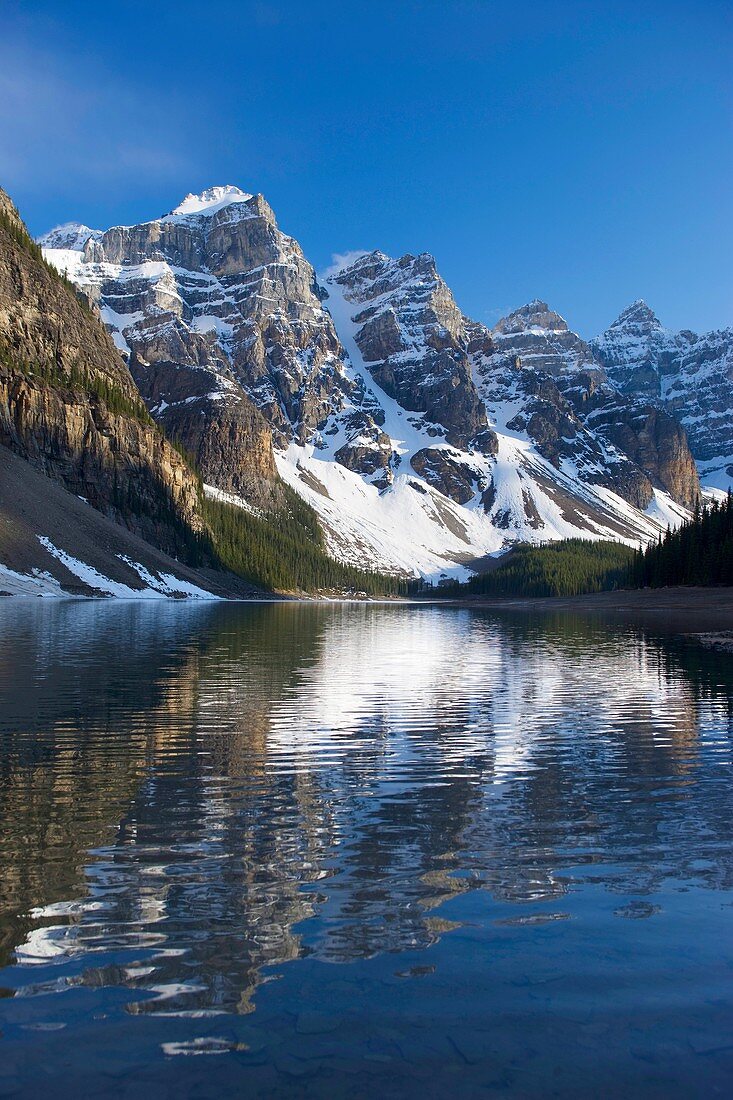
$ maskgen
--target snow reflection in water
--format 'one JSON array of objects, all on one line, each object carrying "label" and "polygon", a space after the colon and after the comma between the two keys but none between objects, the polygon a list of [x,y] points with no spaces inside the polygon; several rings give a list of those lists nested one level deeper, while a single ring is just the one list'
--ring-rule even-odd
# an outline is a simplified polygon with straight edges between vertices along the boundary
[{"label": "snow reflection in water", "polygon": [[[666,1096],[724,1082],[731,1068],[730,917],[731,913],[730,660],[677,635],[662,637],[567,617],[498,616],[472,610],[385,606],[123,607],[72,604],[39,608],[25,604],[0,608],[0,791],[3,809],[0,863],[0,982],[8,991],[0,1049],[19,1089],[42,1089],[47,1066],[59,1070],[70,1091],[114,1090],[129,1072],[152,1084],[175,1083],[185,1055],[227,1055],[195,1059],[211,1088],[239,1081],[267,1095],[283,1088],[315,1095],[406,1095],[500,1087],[520,1095],[587,1092],[603,1063],[614,1068],[616,1088]],[[47,1057],[37,1058],[40,1031]]]}]

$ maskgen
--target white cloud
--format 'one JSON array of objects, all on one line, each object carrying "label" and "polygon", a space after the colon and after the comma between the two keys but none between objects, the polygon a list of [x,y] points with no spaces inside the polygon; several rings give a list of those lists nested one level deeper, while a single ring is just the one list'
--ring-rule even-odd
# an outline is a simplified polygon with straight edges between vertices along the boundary
[{"label": "white cloud", "polygon": [[342,253],[332,253],[332,263],[320,273],[322,278],[337,274],[340,271],[350,266],[360,258],[369,254],[369,250],[353,250]]}]

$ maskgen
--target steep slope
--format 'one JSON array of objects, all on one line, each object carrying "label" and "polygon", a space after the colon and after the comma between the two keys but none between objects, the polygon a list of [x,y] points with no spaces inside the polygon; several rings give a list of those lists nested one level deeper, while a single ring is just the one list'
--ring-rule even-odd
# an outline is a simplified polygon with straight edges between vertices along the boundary
[{"label": "steep slope", "polygon": [[[700,491],[696,468],[683,430],[676,419],[640,393],[625,395],[609,382],[603,364],[595,355],[593,348],[569,328],[565,320],[543,302],[534,301],[500,321],[492,331],[494,354],[504,362],[512,361],[526,371],[527,367],[551,376],[563,399],[611,460],[614,454],[624,455],[629,462],[617,464],[610,484],[615,484],[625,498],[641,508],[648,507],[655,487],[666,492],[678,503],[688,508],[693,507]],[[535,419],[532,431],[538,445],[547,447],[548,421],[547,411],[536,409],[532,414]],[[550,440],[556,454],[564,450],[569,458],[577,449],[575,437],[566,433],[558,443],[550,430]]]},{"label": "steep slope", "polygon": [[197,507],[198,491],[196,479],[152,422],[129,373],[100,321],[79,301],[73,288],[43,262],[40,251],[28,236],[9,197],[0,190],[0,443],[29,461],[35,467],[128,528],[168,550],[182,554],[201,528]]},{"label": "steep slope", "polygon": [[665,329],[651,309],[641,300],[626,308],[605,332],[591,342],[594,353],[607,371],[609,379],[626,395],[647,397],[657,407],[677,417],[686,430],[704,485],[726,490],[733,485],[733,328],[722,329],[699,336],[686,330],[676,332]]},{"label": "steep slope", "polygon": [[192,570],[112,520],[5,447],[0,447],[0,595],[112,597],[134,599],[244,597],[263,594],[231,574],[205,569]]},{"label": "steep slope", "polygon": [[[327,450],[298,456],[299,466],[316,484],[307,497],[328,523],[334,523],[336,513],[373,517],[374,526],[384,532],[390,529],[388,510],[398,499],[413,552],[426,549],[427,537],[414,506],[414,494],[441,493],[452,536],[465,541],[466,549],[450,545],[453,560],[470,561],[466,550],[492,554],[519,539],[535,542],[581,534],[586,537],[647,538],[658,520],[676,523],[684,512],[650,486],[647,517],[631,502],[626,480],[645,476],[623,455],[585,429],[546,373],[522,371],[510,357],[494,356],[493,334],[462,316],[429,255],[392,260],[379,252],[355,256],[325,275],[326,303],[372,408],[380,406],[385,470],[378,485],[390,484],[389,491],[370,501],[365,486],[353,489],[344,475],[328,470],[328,459],[338,457],[342,437],[337,430]],[[554,440],[568,430],[575,436],[565,466],[519,422],[540,389],[546,405],[559,414]]]},{"label": "steep slope", "polygon": [[[354,256],[318,281],[297,243],[281,231],[266,200],[227,185],[189,196],[171,213],[142,225],[93,231],[71,223],[42,238],[47,257],[97,304],[154,417],[193,454],[212,495],[230,494],[259,509],[278,506],[278,475],[318,511],[330,550],[344,562],[408,573],[458,575],[520,538],[536,542],[574,536],[646,539],[683,514],[665,491],[665,480],[649,475],[617,445],[582,421],[570,386],[553,379],[543,365],[530,372],[514,364],[509,348],[496,356],[495,335],[464,318],[429,255],[390,258],[379,252]],[[573,375],[575,384],[588,364],[583,361]],[[604,385],[600,369],[588,384]]]},{"label": "steep slope", "polygon": [[296,242],[278,229],[273,212],[264,199],[230,186],[209,189],[199,196],[189,196],[168,215],[147,223],[92,233],[84,240],[83,227],[66,227],[41,238],[47,256],[97,303],[118,347],[127,355],[131,372],[151,412],[192,455],[207,482],[266,506],[277,493],[272,441],[285,446],[294,438],[302,442],[325,421],[338,397],[341,350],[332,325],[316,293],[314,274]]}]

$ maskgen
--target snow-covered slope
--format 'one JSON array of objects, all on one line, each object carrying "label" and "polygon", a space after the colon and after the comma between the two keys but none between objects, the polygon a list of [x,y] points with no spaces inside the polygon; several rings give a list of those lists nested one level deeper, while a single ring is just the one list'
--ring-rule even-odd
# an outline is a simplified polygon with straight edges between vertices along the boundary
[{"label": "snow-covered slope", "polygon": [[562,457],[579,465],[593,481],[600,476],[632,504],[645,509],[651,501],[653,488],[666,490],[677,503],[693,508],[701,487],[684,431],[676,419],[642,394],[623,394],[608,380],[605,370],[588,343],[569,329],[567,322],[544,303],[536,300],[502,319],[492,331],[489,349],[479,335],[484,397],[504,404],[516,397],[517,391],[524,395],[524,408],[511,424],[524,426],[543,454],[556,464]]},{"label": "snow-covered slope", "polygon": [[[625,490],[630,470],[644,477],[622,453],[585,430],[568,405],[563,429],[574,434],[573,447],[564,461],[544,450],[517,421],[535,400],[529,380],[552,386],[548,378],[512,365],[508,377],[501,378],[499,362],[491,362],[491,334],[462,316],[428,256],[391,259],[380,253],[361,254],[323,274],[327,305],[348,358],[346,370],[364,396],[362,403],[378,421],[382,444],[370,443],[365,468],[341,469],[334,459],[349,445],[348,426],[359,408],[347,407],[321,431],[317,447],[293,448],[277,463],[282,475],[303,494],[322,517],[335,551],[358,558],[366,550],[377,561],[410,564],[424,574],[464,575],[465,565],[487,554],[497,554],[517,540],[537,542],[569,537],[616,538],[633,543],[653,537],[661,525],[678,524],[686,512],[662,491],[653,488],[641,509],[622,497],[614,485]],[[554,410],[562,399],[554,386],[548,403]]]},{"label": "snow-covered slope", "polygon": [[[102,235],[102,231],[92,229],[80,223],[71,222],[57,227],[39,238],[37,243],[44,249],[82,252],[87,241],[91,239],[97,239]],[[68,261],[73,265],[76,259],[72,256]]]},{"label": "snow-covered slope", "polygon": [[[153,415],[193,453],[209,486],[266,508],[277,496],[276,472],[317,509],[334,555],[362,565],[429,576],[464,575],[473,564],[521,539],[537,542],[576,535],[643,541],[684,514],[684,498],[627,451],[633,430],[614,440],[609,426],[592,427],[585,413],[593,406],[570,392],[599,386],[602,369],[594,373],[592,353],[544,303],[531,303],[491,332],[463,317],[429,255],[390,258],[379,252],[350,256],[317,279],[296,241],[282,232],[264,198],[227,185],[188,196],[168,214],[149,222],[99,231],[68,225],[41,238],[47,256],[96,302]],[[561,351],[568,363],[559,382],[551,359]],[[535,347],[531,364],[517,362],[529,336]]]}]

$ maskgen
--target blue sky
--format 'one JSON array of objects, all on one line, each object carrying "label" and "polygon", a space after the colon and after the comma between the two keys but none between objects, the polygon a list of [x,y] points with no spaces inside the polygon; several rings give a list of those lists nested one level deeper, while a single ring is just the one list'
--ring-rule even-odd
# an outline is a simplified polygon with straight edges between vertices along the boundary
[{"label": "blue sky", "polygon": [[34,234],[69,219],[100,227],[143,220],[170,210],[187,193],[218,183],[234,183],[267,196],[283,229],[297,237],[317,269],[326,266],[332,254],[376,246],[391,254],[430,251],[465,312],[489,324],[532,297],[543,297],[586,337],[604,328],[630,300],[643,296],[669,326],[703,330],[733,323],[733,4],[718,1],[511,2],[480,0],[334,2],[262,0],[154,3],[4,2],[0,46],[0,182],[14,197]]}]

